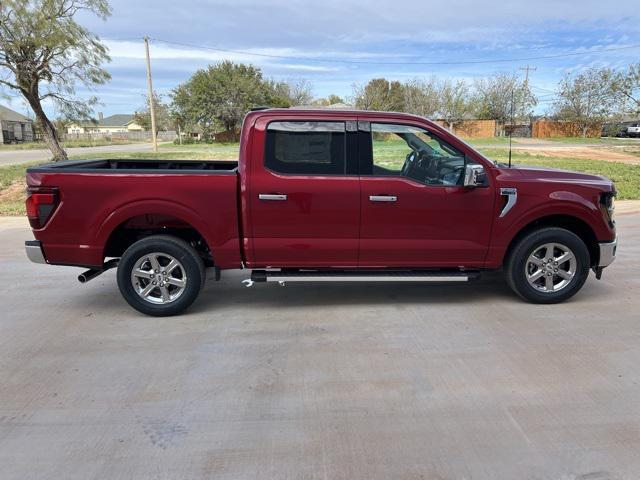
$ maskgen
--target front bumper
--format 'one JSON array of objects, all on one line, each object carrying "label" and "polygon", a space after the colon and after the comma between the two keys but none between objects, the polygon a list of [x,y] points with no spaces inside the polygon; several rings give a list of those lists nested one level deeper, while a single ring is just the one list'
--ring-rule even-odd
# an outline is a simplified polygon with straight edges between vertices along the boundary
[{"label": "front bumper", "polygon": [[609,266],[615,259],[617,247],[617,236],[616,239],[611,242],[603,242],[599,243],[599,249],[600,253],[599,258],[598,268],[603,268]]},{"label": "front bumper", "polygon": [[47,262],[44,255],[41,242],[36,240],[32,240],[30,241],[25,241],[25,248],[27,256],[31,262],[38,263],[46,264]]}]

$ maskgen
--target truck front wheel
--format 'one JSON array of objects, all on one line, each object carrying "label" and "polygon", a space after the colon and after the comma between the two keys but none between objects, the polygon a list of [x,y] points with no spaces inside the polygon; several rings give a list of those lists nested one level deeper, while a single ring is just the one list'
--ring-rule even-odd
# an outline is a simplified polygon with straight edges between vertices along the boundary
[{"label": "truck front wheel", "polygon": [[195,249],[185,241],[176,237],[165,235],[154,235],[138,241],[130,246],[124,253],[118,265],[117,279],[120,292],[128,303],[137,310],[148,315],[157,316],[171,316],[182,312],[194,302],[204,284],[205,278],[205,270],[203,262]]},{"label": "truck front wheel", "polygon": [[568,299],[578,292],[584,284],[588,276],[590,265],[590,257],[588,249],[582,239],[572,232],[561,228],[549,227],[533,231],[519,240],[511,251],[505,266],[506,279],[511,288],[522,298],[531,302],[543,304],[558,303]]}]

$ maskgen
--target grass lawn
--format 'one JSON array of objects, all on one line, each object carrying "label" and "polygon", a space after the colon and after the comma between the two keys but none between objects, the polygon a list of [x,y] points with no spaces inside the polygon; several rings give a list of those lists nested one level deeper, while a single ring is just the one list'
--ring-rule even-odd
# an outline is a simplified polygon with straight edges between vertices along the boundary
[{"label": "grass lawn", "polygon": [[26,196],[25,191],[26,187],[25,180],[25,172],[27,168],[33,164],[12,165],[0,168],[0,215],[25,215],[25,200]]},{"label": "grass lawn", "polygon": [[[565,157],[554,157],[540,156],[524,152],[513,152],[513,163],[517,165],[533,165],[572,170],[606,176],[614,181],[618,190],[618,199],[640,199],[640,166],[613,162]],[[177,160],[181,159],[200,160],[238,160],[238,144],[204,144],[177,146],[170,144],[162,144],[158,153],[144,152],[81,155],[69,157],[79,159],[99,159],[120,158]],[[25,170],[30,164],[0,167],[0,215],[24,215],[25,181]],[[379,162],[392,168],[400,168],[408,151],[405,142],[382,141],[376,142],[375,150]],[[489,158],[500,161],[507,161],[508,151],[501,148],[482,148],[483,153]],[[640,155],[640,150],[634,150],[634,154]]]}]

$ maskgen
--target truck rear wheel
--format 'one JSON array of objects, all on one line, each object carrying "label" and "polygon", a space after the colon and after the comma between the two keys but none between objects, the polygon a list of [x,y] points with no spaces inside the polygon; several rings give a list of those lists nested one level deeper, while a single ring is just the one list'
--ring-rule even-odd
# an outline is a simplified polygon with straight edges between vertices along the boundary
[{"label": "truck rear wheel", "polygon": [[522,298],[534,303],[544,304],[559,303],[571,297],[581,289],[588,276],[590,265],[590,256],[587,247],[581,238],[572,232],[561,228],[549,227],[533,231],[519,240],[512,250],[505,266],[506,279],[512,289]]},{"label": "truck rear wheel", "polygon": [[195,249],[182,239],[166,235],[154,235],[138,241],[130,246],[124,253],[118,265],[117,279],[120,292],[128,303],[137,310],[148,315],[157,316],[169,316],[179,314],[194,302],[203,286],[205,279],[205,268],[202,260]]}]

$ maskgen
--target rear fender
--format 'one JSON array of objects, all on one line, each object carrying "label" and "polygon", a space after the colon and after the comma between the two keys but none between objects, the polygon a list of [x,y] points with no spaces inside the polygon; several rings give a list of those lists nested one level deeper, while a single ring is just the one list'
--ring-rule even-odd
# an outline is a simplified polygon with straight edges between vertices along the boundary
[{"label": "rear fender", "polygon": [[106,217],[97,231],[93,244],[100,246],[103,252],[109,237],[120,225],[132,218],[143,215],[162,215],[176,218],[189,225],[200,233],[212,251],[217,247],[220,247],[220,242],[216,240],[215,236],[209,229],[206,222],[193,210],[183,205],[173,202],[158,200],[147,200],[123,205]]}]

